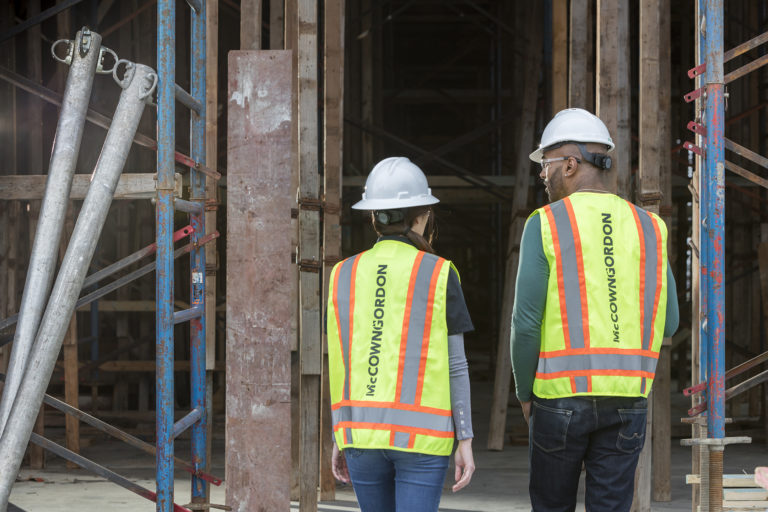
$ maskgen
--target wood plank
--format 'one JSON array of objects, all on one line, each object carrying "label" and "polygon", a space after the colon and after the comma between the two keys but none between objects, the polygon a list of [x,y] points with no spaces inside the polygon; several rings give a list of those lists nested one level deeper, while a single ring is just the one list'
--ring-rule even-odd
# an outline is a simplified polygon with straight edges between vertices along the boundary
[{"label": "wood plank", "polygon": [[552,0],[552,61],[551,65],[552,69],[552,115],[566,108],[568,103],[568,0]]},{"label": "wood plank", "polygon": [[319,418],[322,365],[322,350],[320,320],[320,276],[317,265],[321,265],[320,242],[320,222],[319,211],[300,207],[305,203],[319,200],[318,147],[318,22],[317,3],[313,0],[298,0],[298,38],[296,50],[298,63],[299,219],[299,256],[300,266],[299,287],[300,321],[299,325],[301,378],[300,397],[301,402],[300,463],[300,511],[317,511],[317,490],[319,482]]},{"label": "wood plank", "polygon": [[534,127],[536,116],[536,99],[538,92],[538,71],[541,61],[542,36],[533,20],[537,20],[541,12],[540,4],[536,3],[534,7],[528,10],[529,16],[525,38],[525,55],[530,56],[525,62],[525,69],[522,74],[524,78],[524,88],[522,96],[521,135],[515,165],[515,190],[513,201],[504,278],[502,308],[500,322],[493,396],[491,410],[489,434],[487,446],[489,450],[503,450],[511,376],[510,341],[511,321],[519,256],[519,244],[528,210],[528,196],[531,172],[531,163],[528,157],[529,148],[534,147]]},{"label": "wood plank", "polygon": [[[269,51],[229,51],[229,74],[227,163],[229,183],[227,198],[227,353],[237,356],[227,358],[226,428],[228,443],[225,466],[228,481],[226,503],[237,510],[287,510],[289,506],[289,486],[290,460],[285,455],[290,448],[290,378],[289,324],[292,310],[289,282],[286,278],[290,271],[290,209],[292,193],[290,189],[291,145],[292,60],[290,51],[273,50]],[[260,77],[258,92],[253,81],[254,75]],[[260,460],[270,464],[253,464]]]},{"label": "wood plank", "polygon": [[285,0],[270,0],[270,12],[269,31],[270,49],[284,49],[285,17]]},{"label": "wood plank", "polygon": [[262,21],[261,0],[241,0],[240,5],[240,50],[257,50],[261,49],[262,28]]},{"label": "wood plank", "polygon": [[[341,216],[343,123],[344,73],[344,58],[345,0],[326,0],[324,11],[324,67],[323,71],[324,87],[324,193],[325,205],[323,221],[323,229],[322,304],[326,303],[330,272],[334,263],[341,260]],[[328,356],[324,354],[321,398],[320,445],[320,500],[335,500],[335,479],[332,473],[331,459],[333,446],[330,391],[328,380]],[[323,335],[323,353],[327,354],[327,337]]]},{"label": "wood plank", "polygon": [[597,40],[596,115],[601,118],[608,128],[616,148],[612,154],[613,164],[611,173],[612,189],[621,197],[629,200],[630,182],[631,149],[630,126],[631,105],[630,90],[629,13],[630,5],[626,2],[615,2],[611,0],[597,0]]},{"label": "wood plank", "polygon": [[[19,175],[0,176],[0,200],[39,200],[43,198],[47,179],[47,175],[33,174]],[[120,177],[115,193],[114,199],[119,200],[150,199],[156,197],[156,173],[123,173]],[[70,200],[83,200],[87,193],[91,180],[91,174],[76,174],[73,179]],[[176,172],[174,197],[182,197],[182,175]]]},{"label": "wood plank", "polygon": [[723,499],[731,501],[756,501],[760,500],[764,501],[764,506],[768,507],[768,490],[760,488],[740,488],[736,489],[724,489],[723,494]]},{"label": "wood plank", "polygon": [[[750,474],[723,474],[723,488],[744,488],[759,487],[754,480],[754,475]],[[698,474],[687,474],[685,480],[686,484],[692,485],[701,483],[701,476]]]},{"label": "wood plank", "polygon": [[587,109],[593,111],[593,82],[589,74],[589,65],[594,51],[591,30],[585,29],[591,20],[590,6],[591,0],[570,0],[569,60],[568,69],[568,106]]},{"label": "wood plank", "polygon": [[[154,372],[156,367],[154,360],[119,360],[105,361],[98,366],[99,371],[112,372]],[[174,371],[190,371],[190,365],[189,360],[174,360]],[[220,364],[213,371],[225,371],[225,367]],[[82,366],[90,363],[82,363],[78,366]]]}]

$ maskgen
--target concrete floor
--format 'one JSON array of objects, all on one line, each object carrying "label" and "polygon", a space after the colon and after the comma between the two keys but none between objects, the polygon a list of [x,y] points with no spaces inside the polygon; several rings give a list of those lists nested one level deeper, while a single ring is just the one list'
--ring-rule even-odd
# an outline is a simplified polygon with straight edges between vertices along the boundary
[{"label": "concrete floor", "polygon": [[[490,452],[485,449],[491,384],[473,376],[473,417],[476,437],[474,445],[477,470],[469,487],[456,494],[451,493],[452,469],[447,478],[441,506],[444,512],[475,511],[489,512],[504,511],[530,511],[527,491],[527,447],[525,443],[525,428],[518,409],[512,409],[506,430],[515,444],[506,446],[503,452]],[[49,454],[47,470],[41,471],[22,470],[11,496],[11,502],[26,511],[95,512],[112,512],[154,510],[153,504],[116,485],[83,470],[67,470],[63,460]],[[84,455],[150,490],[154,490],[154,458],[123,444],[105,439],[97,439],[82,451]],[[685,475],[690,472],[690,448],[682,448],[676,438],[672,441],[672,502],[651,504],[654,511],[691,511],[690,487],[685,484]],[[725,449],[725,473],[753,473],[756,466],[768,466],[768,449],[764,443],[749,445],[732,445]],[[359,510],[351,486],[339,485],[336,501],[320,503],[320,512]],[[183,505],[189,501],[189,480],[187,472],[179,471],[176,475],[176,502]],[[224,477],[224,442],[218,439],[214,444],[213,474]],[[221,488],[212,486],[212,503],[225,503],[225,483]],[[180,440],[176,442],[177,455],[183,457],[188,453],[188,442]],[[290,510],[299,510],[294,503]]]}]

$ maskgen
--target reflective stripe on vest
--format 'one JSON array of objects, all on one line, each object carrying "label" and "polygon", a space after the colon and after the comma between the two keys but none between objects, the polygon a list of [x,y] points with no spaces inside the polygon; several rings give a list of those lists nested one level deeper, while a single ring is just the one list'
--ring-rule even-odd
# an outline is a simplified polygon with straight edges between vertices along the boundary
[{"label": "reflective stripe on vest", "polygon": [[[450,264],[445,260],[397,241],[382,241],[370,250],[339,263],[333,270],[329,295],[329,313],[336,322],[328,322],[329,359],[332,394],[332,418],[339,448],[353,446],[360,448],[390,448],[444,455],[450,452],[454,435],[451,412],[447,360],[447,328],[445,324],[445,291]],[[425,395],[426,382],[430,382],[432,396],[439,389],[441,407],[431,406],[436,397]],[[387,270],[384,278],[373,277],[382,266]],[[372,336],[377,342],[375,354],[369,350]],[[331,350],[332,342],[338,349]]]},{"label": "reflective stripe on vest", "polygon": [[[613,195],[585,195],[577,194],[541,208],[542,238],[550,267],[550,280],[544,322],[541,349],[534,385],[534,394],[548,398],[581,394],[633,396],[646,396],[650,388],[648,381],[654,378],[663,323],[657,316],[662,296],[666,301],[666,250],[666,231],[662,231],[657,217]],[[637,270],[636,276],[616,275],[618,267]],[[627,297],[627,287],[636,280],[638,291]],[[602,316],[590,312],[590,306],[606,308]],[[585,255],[590,250],[591,259],[585,271]],[[582,246],[586,235],[591,246]],[[611,235],[619,237],[615,243]],[[638,251],[632,250],[639,242]]]}]

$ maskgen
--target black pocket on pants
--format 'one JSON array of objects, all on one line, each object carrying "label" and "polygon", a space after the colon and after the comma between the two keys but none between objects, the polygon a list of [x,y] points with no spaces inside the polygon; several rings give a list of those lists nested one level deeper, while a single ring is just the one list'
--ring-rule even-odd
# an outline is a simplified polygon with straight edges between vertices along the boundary
[{"label": "black pocket on pants", "polygon": [[543,451],[549,453],[565,449],[567,433],[571,417],[573,413],[572,410],[551,408],[540,404],[534,401],[531,421],[532,439],[534,444]]},{"label": "black pocket on pants", "polygon": [[646,427],[647,409],[618,409],[618,413],[622,424],[617,437],[616,445],[619,450],[626,453],[634,453],[642,449],[644,443]]}]

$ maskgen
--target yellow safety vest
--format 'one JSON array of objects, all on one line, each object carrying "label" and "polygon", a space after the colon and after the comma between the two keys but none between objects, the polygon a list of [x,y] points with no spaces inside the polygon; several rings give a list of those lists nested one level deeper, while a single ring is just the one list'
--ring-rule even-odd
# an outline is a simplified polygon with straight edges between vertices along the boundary
[{"label": "yellow safety vest", "polygon": [[331,272],[327,312],[329,377],[334,435],[340,450],[347,447],[389,449],[436,455],[450,455],[453,446],[454,434],[450,397],[446,315],[446,289],[451,263],[445,259],[421,251],[406,243],[393,240],[382,240],[369,250],[338,263]]},{"label": "yellow safety vest", "polygon": [[543,398],[555,398],[579,395],[626,396],[647,396],[650,391],[663,338],[667,295],[667,228],[659,217],[612,194],[576,193],[533,212],[540,215],[543,247],[550,269],[544,316],[542,324],[540,355],[533,388],[534,394]]}]

